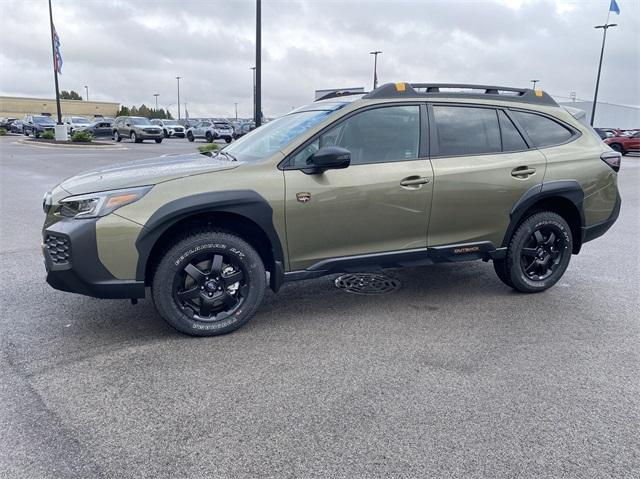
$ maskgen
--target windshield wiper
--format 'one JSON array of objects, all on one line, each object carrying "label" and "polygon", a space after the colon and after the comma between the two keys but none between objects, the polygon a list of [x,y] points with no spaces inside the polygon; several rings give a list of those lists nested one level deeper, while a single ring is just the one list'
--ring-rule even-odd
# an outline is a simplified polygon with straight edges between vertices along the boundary
[{"label": "windshield wiper", "polygon": [[223,150],[219,150],[218,153],[218,154],[222,154],[226,156],[226,157],[232,161],[237,161],[237,158],[231,154]]}]

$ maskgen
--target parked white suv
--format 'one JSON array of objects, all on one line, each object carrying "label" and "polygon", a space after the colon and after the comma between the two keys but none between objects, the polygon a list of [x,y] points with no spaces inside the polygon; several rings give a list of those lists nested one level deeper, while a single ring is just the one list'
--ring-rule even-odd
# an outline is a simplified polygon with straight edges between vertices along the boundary
[{"label": "parked white suv", "polygon": [[150,121],[155,125],[160,126],[163,130],[164,136],[165,138],[174,137],[185,138],[185,127],[177,122],[176,120],[160,119],[154,119]]},{"label": "parked white suv", "polygon": [[204,120],[187,130],[186,136],[189,141],[193,141],[197,138],[203,138],[210,143],[217,139],[223,139],[229,144],[233,138],[233,129],[230,123],[223,121]]},{"label": "parked white suv", "polygon": [[67,130],[71,135],[75,131],[81,131],[88,127],[88,126],[92,124],[90,120],[85,117],[79,116],[68,116],[63,118],[63,123],[67,126]]}]

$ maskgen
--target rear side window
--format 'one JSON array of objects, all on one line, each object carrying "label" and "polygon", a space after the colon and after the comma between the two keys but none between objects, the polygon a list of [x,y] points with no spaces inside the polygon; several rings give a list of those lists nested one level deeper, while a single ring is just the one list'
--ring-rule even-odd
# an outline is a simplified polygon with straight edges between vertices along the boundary
[{"label": "rear side window", "polygon": [[534,143],[536,147],[542,147],[561,144],[572,138],[572,132],[560,124],[546,117],[540,115],[518,111],[511,111],[513,115]]},{"label": "rear side window", "polygon": [[507,116],[501,109],[498,113],[502,138],[502,148],[504,152],[521,151],[527,149],[527,145],[522,136],[516,128],[512,121]]},{"label": "rear side window", "polygon": [[496,110],[488,108],[460,107],[456,106],[434,106],[433,110],[436,126],[436,131],[439,156],[460,156],[493,153],[502,152],[499,124]]}]

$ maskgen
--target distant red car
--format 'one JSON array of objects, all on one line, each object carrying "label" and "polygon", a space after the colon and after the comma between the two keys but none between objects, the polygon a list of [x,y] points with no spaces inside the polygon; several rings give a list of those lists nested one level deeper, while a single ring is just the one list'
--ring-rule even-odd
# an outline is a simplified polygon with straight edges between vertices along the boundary
[{"label": "distant red car", "polygon": [[627,134],[627,136],[617,136],[609,138],[604,139],[604,142],[608,144],[611,148],[623,154],[623,155],[633,151],[636,152],[640,152],[640,130],[636,130],[633,134]]}]

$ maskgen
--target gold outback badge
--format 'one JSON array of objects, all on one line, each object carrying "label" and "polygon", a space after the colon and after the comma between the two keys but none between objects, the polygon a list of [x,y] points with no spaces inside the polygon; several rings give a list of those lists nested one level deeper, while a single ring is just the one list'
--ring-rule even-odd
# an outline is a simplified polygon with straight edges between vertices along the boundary
[{"label": "gold outback badge", "polygon": [[311,193],[307,192],[297,192],[296,195],[297,201],[303,203],[309,202],[311,199]]}]

